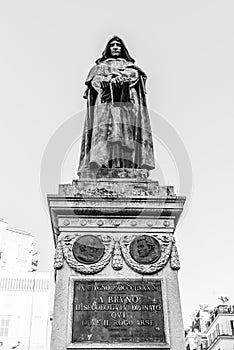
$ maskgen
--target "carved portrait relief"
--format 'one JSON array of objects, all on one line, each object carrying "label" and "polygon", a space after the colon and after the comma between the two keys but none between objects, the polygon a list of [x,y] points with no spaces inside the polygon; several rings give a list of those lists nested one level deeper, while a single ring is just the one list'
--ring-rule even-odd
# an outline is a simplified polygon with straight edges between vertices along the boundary
[{"label": "carved portrait relief", "polygon": [[161,255],[161,251],[159,242],[153,237],[146,235],[141,235],[143,236],[136,237],[132,242],[130,245],[130,253],[131,255],[134,260],[141,264],[151,264],[155,262],[159,259]]},{"label": "carved portrait relief", "polygon": [[99,238],[92,235],[85,235],[78,238],[74,241],[72,249],[73,251],[74,256],[76,260],[82,263],[88,264],[92,264],[95,263],[101,259],[104,253],[104,246],[102,242]]}]

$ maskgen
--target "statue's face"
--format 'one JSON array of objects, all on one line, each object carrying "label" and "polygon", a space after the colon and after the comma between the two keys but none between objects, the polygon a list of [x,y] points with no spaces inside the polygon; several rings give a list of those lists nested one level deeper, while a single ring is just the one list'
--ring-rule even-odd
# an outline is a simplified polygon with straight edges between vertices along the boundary
[{"label": "statue's face", "polygon": [[150,252],[150,248],[145,241],[142,240],[138,242],[137,245],[137,249],[138,253],[141,258],[148,256]]},{"label": "statue's face", "polygon": [[116,58],[120,56],[121,54],[121,43],[119,41],[115,40],[113,40],[112,42],[111,40],[110,47],[110,52],[112,57]]}]

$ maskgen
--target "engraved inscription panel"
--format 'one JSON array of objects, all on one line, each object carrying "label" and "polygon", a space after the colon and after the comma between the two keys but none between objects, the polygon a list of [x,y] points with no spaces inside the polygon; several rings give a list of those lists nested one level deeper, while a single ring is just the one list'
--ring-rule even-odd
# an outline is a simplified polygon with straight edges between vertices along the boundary
[{"label": "engraved inscription panel", "polygon": [[128,342],[137,343],[142,342],[165,343],[164,314],[163,309],[161,280],[153,279],[143,279],[141,280],[91,280],[87,281],[81,280],[75,280],[74,285],[73,315],[72,330],[72,342],[101,342],[106,342],[110,343],[119,342]]}]

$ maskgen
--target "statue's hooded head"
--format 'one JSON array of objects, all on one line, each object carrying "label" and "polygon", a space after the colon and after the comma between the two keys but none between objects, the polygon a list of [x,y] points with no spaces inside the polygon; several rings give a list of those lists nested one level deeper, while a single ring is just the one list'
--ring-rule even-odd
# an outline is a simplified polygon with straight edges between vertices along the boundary
[{"label": "statue's hooded head", "polygon": [[103,52],[101,57],[97,60],[96,61],[97,64],[104,61],[108,58],[110,58],[112,57],[111,50],[111,43],[115,41],[121,44],[121,52],[119,56],[119,58],[124,58],[126,61],[134,63],[135,61],[130,55],[123,41],[120,37],[116,36],[113,36],[108,42]]}]

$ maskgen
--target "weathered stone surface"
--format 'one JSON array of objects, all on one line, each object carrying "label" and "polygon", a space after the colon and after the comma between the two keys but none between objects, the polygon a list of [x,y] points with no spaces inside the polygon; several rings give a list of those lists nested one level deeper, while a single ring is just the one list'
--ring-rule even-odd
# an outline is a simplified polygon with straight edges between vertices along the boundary
[{"label": "weathered stone surface", "polygon": [[[183,324],[181,313],[177,271],[180,265],[174,237],[174,232],[184,205],[185,198],[176,196],[170,186],[161,187],[156,181],[138,181],[126,179],[118,180],[100,179],[102,180],[84,180],[74,181],[72,185],[60,185],[59,195],[49,195],[48,198],[56,248],[55,265],[57,276],[51,350],[80,349],[123,349],[127,350],[146,349],[161,349],[184,350]],[[162,284],[161,303],[163,312],[160,317],[150,311],[145,317],[130,310],[126,318],[120,317],[122,324],[112,326],[112,331],[103,320],[108,320],[108,326],[112,321],[109,310],[103,311],[82,309],[74,311],[75,305],[91,305],[96,300],[101,305],[121,305],[117,303],[108,303],[108,296],[114,296],[107,291],[101,292],[75,291],[74,286],[78,280],[80,285],[92,285],[101,281],[106,285],[112,286],[131,281],[131,286],[136,286],[159,279]],[[131,243],[138,237],[149,237],[156,240],[159,244],[153,255],[148,259],[139,260],[138,246]],[[82,242],[96,250],[93,261],[88,261],[75,255],[74,242]],[[142,295],[143,305],[148,296],[154,306],[156,295],[149,294]],[[96,244],[88,241],[96,236],[102,243]],[[161,325],[159,334],[153,327],[152,323]],[[104,253],[98,256],[98,251],[104,244]],[[122,296],[129,297],[133,294],[129,291]],[[128,326],[126,320],[132,320]],[[135,193],[136,188],[141,191]],[[143,319],[141,327],[139,321]],[[148,325],[144,320],[149,320]],[[99,323],[94,327],[95,322]]]},{"label": "weathered stone surface", "polygon": [[77,197],[81,197],[85,198],[89,197],[114,198],[118,197],[122,198],[131,197],[175,197],[174,190],[173,186],[159,186],[158,181],[153,181],[147,180],[137,181],[133,179],[105,179],[101,178],[103,179],[75,180],[71,184],[63,184],[59,185],[59,195],[70,197],[74,196]]},{"label": "weathered stone surface", "polygon": [[99,170],[95,171],[89,170],[91,169],[82,172],[79,176],[80,179],[84,179],[88,180],[93,179],[95,180],[100,179],[134,179],[138,181],[145,180],[149,177],[149,171],[146,169],[123,168],[100,168]]},{"label": "weathered stone surface", "polygon": [[90,343],[84,342],[76,343],[72,343],[73,308],[74,294],[74,281],[79,280],[91,281],[96,280],[103,280],[110,279],[114,282],[125,279],[126,281],[130,279],[136,280],[146,280],[150,277],[139,279],[139,275],[130,269],[125,264],[121,271],[113,270],[110,264],[94,278],[93,276],[83,276],[71,270],[65,262],[64,268],[58,271],[56,285],[54,311],[54,317],[52,335],[51,350],[80,349],[110,349],[115,350],[119,349],[130,350],[149,349],[160,350],[164,349],[179,350],[184,350],[184,335],[180,301],[177,271],[173,271],[167,263],[165,268],[156,275],[151,277],[153,279],[161,278],[163,283],[163,291],[162,295],[164,315],[164,327],[167,344],[160,344],[147,342],[141,343],[102,343]]}]

